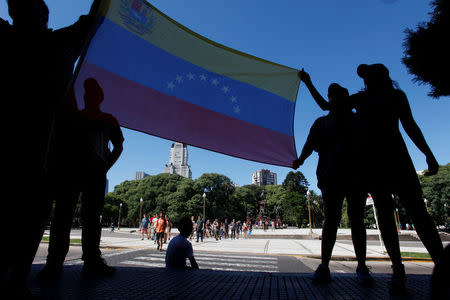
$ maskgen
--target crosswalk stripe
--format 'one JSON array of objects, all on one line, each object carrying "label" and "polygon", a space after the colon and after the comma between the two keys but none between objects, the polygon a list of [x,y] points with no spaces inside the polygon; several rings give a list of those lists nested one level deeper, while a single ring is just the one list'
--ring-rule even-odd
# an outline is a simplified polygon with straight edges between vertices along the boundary
[{"label": "crosswalk stripe", "polygon": [[[208,260],[207,260],[200,258],[197,261],[203,265],[212,265],[225,266],[246,267],[256,267],[266,269],[273,269],[273,268],[277,269],[277,265],[259,264],[255,263],[249,264],[244,264],[237,262],[233,262],[227,259],[228,263],[224,262],[217,262],[212,259]],[[163,261],[165,260],[161,258],[147,257],[135,257],[134,259],[140,260],[155,261]]]},{"label": "crosswalk stripe", "polygon": [[[201,257],[222,258],[230,258],[244,260],[248,261],[249,260],[253,260],[274,261],[278,261],[278,257],[254,256],[248,256],[228,255],[203,253],[194,252],[194,256],[197,258],[197,257]],[[155,256],[160,256],[165,257],[165,253],[156,253],[154,254],[149,254]]]},{"label": "crosswalk stripe", "polygon": [[[196,259],[200,260],[209,261],[234,261],[237,263],[250,263],[250,262],[254,264],[277,264],[278,262],[277,260],[263,261],[264,260],[250,259],[251,260],[245,259],[245,260],[241,258],[226,258],[220,257],[200,256],[194,255]],[[165,259],[165,256],[161,256],[157,255],[158,256],[149,255],[151,256],[136,257],[136,259],[145,259],[148,257],[153,257],[161,259]]]},{"label": "crosswalk stripe", "polygon": [[[138,266],[153,267],[158,267],[163,268],[165,267],[165,263],[153,262],[143,262],[128,260],[129,261],[125,261],[121,262],[121,264],[134,265]],[[236,268],[232,268],[214,267],[206,267],[209,265],[205,264],[201,264],[200,267],[202,269],[206,269],[222,271],[235,271],[241,268],[243,267]],[[275,268],[252,268],[251,270],[254,272],[262,271],[264,272],[275,271],[279,269]]]}]

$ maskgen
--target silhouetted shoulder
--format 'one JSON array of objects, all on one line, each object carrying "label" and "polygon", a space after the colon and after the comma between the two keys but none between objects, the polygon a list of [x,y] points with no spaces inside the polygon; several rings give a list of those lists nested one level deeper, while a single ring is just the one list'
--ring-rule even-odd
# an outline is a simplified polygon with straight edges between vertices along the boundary
[{"label": "silhouetted shoulder", "polygon": [[103,120],[108,123],[114,126],[120,126],[120,125],[117,119],[112,115],[107,113],[103,113],[102,120]]},{"label": "silhouetted shoulder", "polygon": [[12,26],[9,23],[9,22],[0,18],[0,33],[3,34],[8,32],[12,30]]},{"label": "silhouetted shoulder", "polygon": [[81,15],[77,22],[72,25],[54,31],[53,34],[62,42],[69,44],[76,49],[81,52],[85,42],[94,24],[94,17],[87,15]]}]

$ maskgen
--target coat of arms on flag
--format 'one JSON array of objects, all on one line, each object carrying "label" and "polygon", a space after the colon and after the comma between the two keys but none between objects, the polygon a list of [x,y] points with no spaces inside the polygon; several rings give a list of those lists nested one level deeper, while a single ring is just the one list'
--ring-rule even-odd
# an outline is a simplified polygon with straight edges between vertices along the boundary
[{"label": "coat of arms on flag", "polygon": [[139,35],[142,35],[150,32],[153,22],[151,15],[152,11],[151,7],[146,5],[140,0],[131,0],[133,1],[125,0],[121,0],[120,11],[120,15],[122,19],[123,23],[126,27],[134,32]]}]

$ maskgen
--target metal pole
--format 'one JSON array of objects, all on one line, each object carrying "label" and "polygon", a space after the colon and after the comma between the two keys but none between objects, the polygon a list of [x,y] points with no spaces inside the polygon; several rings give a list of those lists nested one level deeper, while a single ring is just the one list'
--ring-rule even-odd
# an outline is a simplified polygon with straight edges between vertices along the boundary
[{"label": "metal pole", "polygon": [[140,210],[139,225],[139,230],[141,229],[142,225],[142,208],[143,200],[144,199],[140,198]]},{"label": "metal pole", "polygon": [[204,222],[206,220],[205,217],[205,206],[206,194],[204,191],[203,196],[203,218]]},{"label": "metal pole", "polygon": [[397,231],[399,234],[400,232],[399,226],[397,218],[396,210],[394,210],[394,217],[396,225]]},{"label": "metal pole", "polygon": [[312,235],[312,229],[311,214],[310,198],[310,192],[308,189],[307,194],[308,205],[309,217],[309,223],[310,231],[310,235]]},{"label": "metal pole", "polygon": [[397,219],[399,226],[399,234],[401,230],[401,221],[400,220],[398,208],[396,208]]},{"label": "metal pole", "polygon": [[121,202],[119,206],[119,210],[118,225],[118,230],[120,230],[120,222],[121,214],[122,204]]},{"label": "metal pole", "polygon": [[377,228],[380,242],[380,251],[381,253],[385,252],[383,250],[383,244],[381,235],[379,227],[377,215],[374,203],[372,203],[373,208],[374,216],[376,223]]}]

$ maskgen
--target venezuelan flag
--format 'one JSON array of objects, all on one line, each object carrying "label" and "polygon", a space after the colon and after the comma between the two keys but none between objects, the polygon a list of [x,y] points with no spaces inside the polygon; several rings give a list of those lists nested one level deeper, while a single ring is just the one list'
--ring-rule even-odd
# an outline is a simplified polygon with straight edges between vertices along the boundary
[{"label": "venezuelan flag", "polygon": [[75,84],[75,89],[79,107],[83,107],[83,81],[90,77],[95,78],[104,89],[105,99],[102,105],[102,110],[116,116],[121,126],[179,142],[246,159],[275,165],[288,166],[297,158],[293,129],[293,121],[299,82],[297,70],[260,59],[226,47],[205,38],[169,18],[147,2],[140,0],[104,0],[102,5],[99,23],[80,68]]}]

